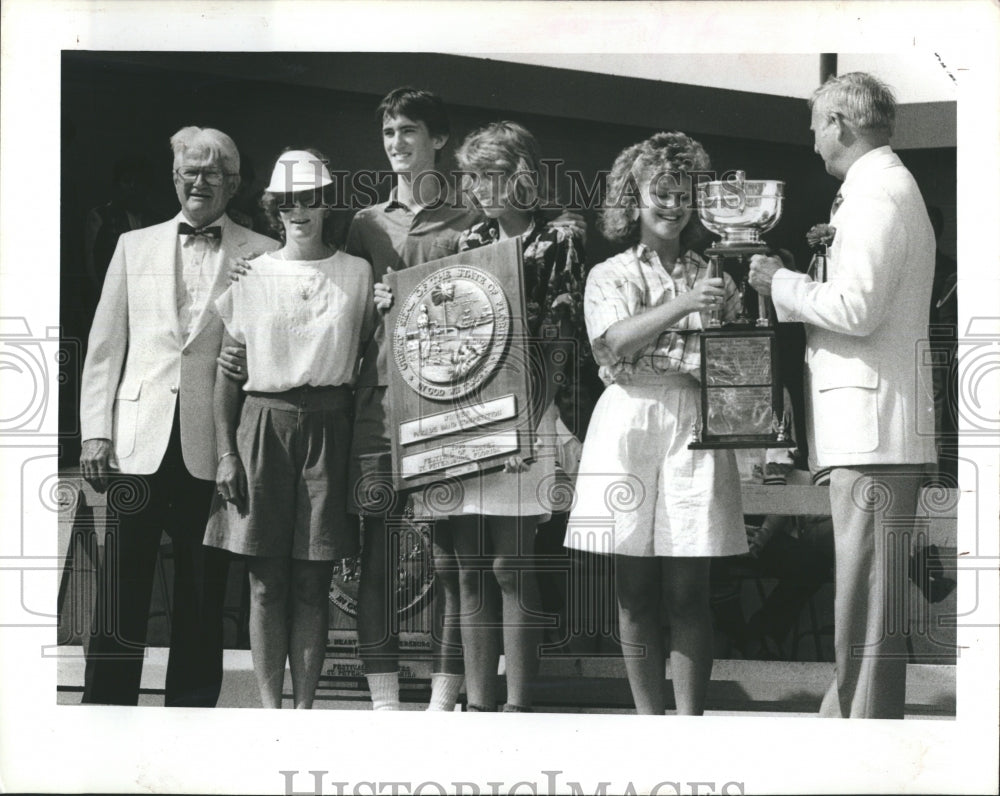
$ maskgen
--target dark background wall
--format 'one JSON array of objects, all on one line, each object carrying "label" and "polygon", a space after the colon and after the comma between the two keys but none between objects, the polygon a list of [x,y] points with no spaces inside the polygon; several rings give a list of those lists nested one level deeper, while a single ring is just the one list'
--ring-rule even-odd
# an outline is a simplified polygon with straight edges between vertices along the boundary
[{"label": "dark background wall", "polygon": [[[113,162],[126,154],[146,156],[154,167],[156,196],[168,216],[175,213],[168,137],[182,125],[216,126],[231,134],[256,167],[258,184],[265,184],[276,155],[286,146],[316,145],[328,155],[335,167],[352,170],[386,167],[373,111],[382,95],[397,85],[410,84],[435,90],[448,102],[454,124],[450,151],[473,128],[501,117],[523,122],[539,138],[544,156],[560,159],[589,178],[609,165],[621,149],[659,129],[680,129],[701,139],[719,171],[740,167],[752,178],[782,179],[788,184],[784,217],[768,239],[805,257],[804,231],[824,218],[837,186],[813,151],[806,103],[796,99],[443,55],[247,53],[66,53],[63,61],[63,115],[71,136],[64,152],[63,172],[82,211],[107,199]],[[907,149],[900,153],[917,178],[928,201],[944,208],[946,222],[943,249],[954,254],[955,149]],[[594,232],[589,239],[592,263],[604,258],[614,250]]]},{"label": "dark background wall", "polygon": [[[809,261],[804,235],[810,225],[826,220],[837,185],[812,150],[807,103],[797,99],[436,54],[320,53],[133,53],[65,52],[62,62],[62,323],[66,334],[85,339],[94,298],[82,283],[83,221],[87,210],[110,199],[112,167],[121,157],[145,156],[153,170],[152,200],[162,219],[178,210],[171,180],[170,135],[188,124],[217,127],[229,133],[256,168],[256,188],[265,186],[276,155],[285,147],[315,146],[329,156],[333,167],[350,171],[386,168],[375,111],[380,98],[394,86],[409,84],[437,91],[450,106],[453,130],[448,153],[473,128],[501,117],[520,121],[538,136],[544,157],[563,159],[567,170],[578,170],[589,184],[627,146],[660,129],[680,129],[701,140],[719,171],[742,168],[750,178],[785,180],[787,197],[783,219],[767,236],[769,243],[791,250],[801,265]],[[914,173],[928,202],[942,207],[946,222],[941,248],[955,254],[955,147],[905,149],[899,154]],[[595,265],[616,251],[596,230],[593,210],[582,211],[589,224],[588,262]],[[927,109],[921,116],[954,125],[954,105]],[[383,199],[391,186],[385,181],[380,192]],[[560,199],[569,198],[564,181]]]}]

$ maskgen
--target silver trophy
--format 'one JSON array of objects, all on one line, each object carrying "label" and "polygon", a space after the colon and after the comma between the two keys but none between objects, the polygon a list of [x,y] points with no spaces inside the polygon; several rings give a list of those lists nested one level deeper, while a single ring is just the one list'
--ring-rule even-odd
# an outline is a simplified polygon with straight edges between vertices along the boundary
[{"label": "silver trophy", "polygon": [[[710,262],[709,276],[720,277],[728,262],[730,271],[740,287],[741,308],[737,323],[748,324],[750,319],[743,300],[746,291],[750,257],[770,251],[759,235],[775,227],[781,217],[783,207],[784,183],[776,180],[746,180],[744,171],[736,171],[732,179],[702,183],[698,186],[697,205],[700,219],[708,230],[720,236],[721,240],[706,251]],[[770,308],[766,297],[758,296],[756,326],[770,326]],[[716,327],[720,326],[719,311],[713,310],[708,325]]]}]

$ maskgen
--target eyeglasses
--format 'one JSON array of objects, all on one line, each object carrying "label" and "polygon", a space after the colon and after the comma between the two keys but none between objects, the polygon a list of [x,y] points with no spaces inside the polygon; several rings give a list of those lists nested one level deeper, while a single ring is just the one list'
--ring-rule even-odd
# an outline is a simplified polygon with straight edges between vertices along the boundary
[{"label": "eyeglasses", "polygon": [[196,182],[200,175],[209,186],[217,186],[221,185],[225,177],[238,176],[234,173],[227,173],[214,169],[181,168],[183,169],[175,169],[174,174],[180,179],[186,182]]}]

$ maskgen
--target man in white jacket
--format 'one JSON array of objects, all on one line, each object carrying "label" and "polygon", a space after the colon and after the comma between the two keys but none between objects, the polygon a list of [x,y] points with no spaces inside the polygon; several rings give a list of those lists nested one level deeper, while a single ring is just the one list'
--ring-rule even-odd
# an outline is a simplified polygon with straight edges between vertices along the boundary
[{"label": "man in white jacket", "polygon": [[230,260],[277,248],[277,242],[238,226],[224,212],[239,184],[239,154],[231,138],[218,130],[186,127],[172,136],[174,183],[182,209],[170,222],[122,234],[110,264],[91,331],[81,387],[82,475],[98,492],[108,491],[108,529],[85,673],[84,703],[137,704],[153,575],[163,530],[171,536],[175,572],[165,704],[214,707],[222,684],[222,613],[228,564],[227,553],[202,545],[217,465],[212,409],[212,397],[223,327],[213,303],[226,285]]},{"label": "man in white jacket", "polygon": [[830,488],[836,552],[835,641],[837,675],[821,706],[821,716],[902,718],[905,698],[907,573],[908,549],[924,465],[934,460],[934,437],[919,430],[934,429],[931,373],[925,370],[919,347],[927,335],[929,302],[934,270],[935,240],[925,205],[914,178],[888,146],[895,119],[895,99],[890,89],[869,74],[852,73],[827,80],[810,98],[815,148],[830,174],[843,181],[830,222],[834,229],[826,282],[784,268],[777,258],[759,255],[751,261],[750,285],[772,298],[780,321],[805,323],[807,338],[806,365],[807,429],[814,466],[831,469]]}]

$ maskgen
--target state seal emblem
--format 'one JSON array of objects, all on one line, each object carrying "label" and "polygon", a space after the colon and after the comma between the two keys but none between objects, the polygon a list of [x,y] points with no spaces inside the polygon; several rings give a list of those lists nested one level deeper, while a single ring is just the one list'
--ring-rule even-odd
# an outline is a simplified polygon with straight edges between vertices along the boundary
[{"label": "state seal emblem", "polygon": [[497,368],[507,348],[511,334],[511,309],[501,284],[487,271],[471,266],[453,265],[434,272],[418,283],[403,300],[393,331],[392,353],[395,366],[408,386],[425,398],[438,401],[454,400],[473,392],[483,384]]},{"label": "state seal emblem", "polygon": [[536,419],[532,414],[530,356],[526,330],[521,240],[513,238],[386,274],[384,278],[396,298],[384,320],[389,389],[394,488],[409,490],[429,487],[442,481],[502,468],[511,454],[532,457]]}]

